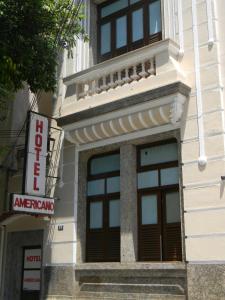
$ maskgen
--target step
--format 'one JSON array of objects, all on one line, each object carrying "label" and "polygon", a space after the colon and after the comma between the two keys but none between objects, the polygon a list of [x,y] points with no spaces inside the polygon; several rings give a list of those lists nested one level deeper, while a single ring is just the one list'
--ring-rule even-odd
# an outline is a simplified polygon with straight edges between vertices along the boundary
[{"label": "step", "polygon": [[140,283],[136,284],[132,283],[83,283],[81,286],[80,291],[91,292],[95,292],[102,293],[100,292],[115,293],[113,292],[120,293],[135,293],[156,294],[167,294],[180,295],[184,295],[184,290],[180,285],[176,284],[161,284],[157,283],[151,284],[144,284]]},{"label": "step", "polygon": [[101,293],[87,292],[83,292],[78,294],[75,298],[77,300],[104,300],[161,300],[183,300],[187,299],[185,295],[163,294],[153,294],[137,293],[133,294],[127,293]]},{"label": "step", "polygon": [[78,265],[75,271],[75,275],[79,288],[76,298],[77,300],[92,299],[108,299],[125,300],[129,299],[133,300],[164,299],[170,300],[177,299],[185,299],[186,291],[186,268],[184,263],[168,263],[164,264],[154,263],[116,264],[98,264],[92,263],[94,264],[88,264]]}]

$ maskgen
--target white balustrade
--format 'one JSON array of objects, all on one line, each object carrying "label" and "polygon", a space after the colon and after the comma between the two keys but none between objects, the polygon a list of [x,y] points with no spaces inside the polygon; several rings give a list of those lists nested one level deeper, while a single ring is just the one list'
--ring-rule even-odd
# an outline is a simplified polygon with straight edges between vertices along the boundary
[{"label": "white balustrade", "polygon": [[[78,90],[82,91],[78,95],[78,100],[86,97],[104,92],[110,89],[118,88],[124,84],[128,84],[132,82],[137,81],[141,79],[144,79],[152,75],[155,75],[155,69],[154,58],[149,59],[125,68],[124,69],[120,69],[114,73],[110,73],[97,78],[98,79],[93,79],[85,83],[76,83],[79,85]],[[141,65],[141,71],[138,73],[138,69]],[[148,65],[149,69],[146,69]]]},{"label": "white balustrade", "polygon": [[92,67],[64,78],[64,82],[67,86],[75,84],[76,88],[76,99],[79,100],[88,97],[107,92],[110,92],[114,89],[118,89],[125,85],[136,83],[141,80],[145,80],[151,76],[157,76],[157,63],[161,54],[164,53],[168,60],[171,55],[176,58],[179,49],[175,43],[169,40],[165,40],[127,53],[103,62],[95,65]]}]

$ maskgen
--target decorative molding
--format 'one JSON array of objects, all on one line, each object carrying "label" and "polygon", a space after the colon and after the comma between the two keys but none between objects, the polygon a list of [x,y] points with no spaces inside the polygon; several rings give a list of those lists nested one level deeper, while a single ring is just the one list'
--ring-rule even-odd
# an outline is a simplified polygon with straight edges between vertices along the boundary
[{"label": "decorative molding", "polygon": [[176,98],[172,104],[171,107],[171,109],[170,114],[171,112],[170,119],[171,123],[174,124],[181,119],[183,113],[184,107],[185,99],[184,97],[180,97],[176,96]]},{"label": "decorative molding", "polygon": [[139,132],[140,130],[149,129],[162,126],[170,124],[174,125],[178,124],[181,119],[184,109],[184,104],[187,98],[181,95],[175,95],[172,97],[170,97],[170,101],[165,102],[158,101],[158,106],[154,106],[147,109],[142,106],[136,107],[136,111],[127,111],[126,109],[126,114],[121,116],[120,114],[116,115],[112,118],[109,117],[103,121],[95,119],[94,123],[89,122],[85,125],[66,131],[66,138],[68,137],[69,141],[73,141],[74,143],[82,145],[110,138],[117,136],[120,136],[134,132]]},{"label": "decorative molding", "polygon": [[67,131],[65,131],[65,139],[69,141],[69,142],[73,144],[76,143],[76,139],[75,139],[72,137],[71,132]]},{"label": "decorative molding", "polygon": [[174,125],[170,124],[154,127],[132,132],[125,134],[117,136],[112,137],[107,139],[99,140],[95,142],[87,144],[80,145],[79,147],[79,151],[83,151],[100,147],[114,144],[122,142],[129,141],[134,139],[141,138],[157,134],[163,133],[174,130],[180,128],[180,123],[177,123]]}]

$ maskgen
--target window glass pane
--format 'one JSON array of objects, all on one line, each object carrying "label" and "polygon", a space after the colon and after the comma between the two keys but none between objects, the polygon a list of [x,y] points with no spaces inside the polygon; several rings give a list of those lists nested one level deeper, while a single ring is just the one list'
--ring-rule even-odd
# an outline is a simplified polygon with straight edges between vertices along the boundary
[{"label": "window glass pane", "polygon": [[142,214],[142,225],[153,224],[157,224],[158,220],[157,215],[157,196],[155,195],[149,195],[147,196],[142,196],[141,208]]},{"label": "window glass pane", "polygon": [[161,11],[160,0],[157,0],[149,5],[149,21],[150,31],[150,35],[157,34],[155,33],[161,32]]},{"label": "window glass pane", "polygon": [[151,187],[158,186],[158,171],[156,170],[152,170],[154,171],[150,171],[139,173],[138,176],[138,188],[146,188]]},{"label": "window glass pane", "polygon": [[113,3],[106,6],[101,9],[101,16],[102,18],[114,13],[128,6],[128,0],[118,0]]},{"label": "window glass pane", "polygon": [[110,200],[109,205],[109,226],[112,227],[119,227],[120,225],[120,200]]},{"label": "window glass pane", "polygon": [[103,25],[101,25],[101,53],[102,55],[111,51],[111,23],[107,23]]},{"label": "window glass pane", "polygon": [[175,143],[171,144],[168,144],[155,146],[147,148],[141,150],[141,166],[149,165],[178,160],[178,157],[177,144]]},{"label": "window glass pane", "polygon": [[180,204],[179,193],[177,192],[170,192],[166,194],[166,222],[169,223],[173,223],[180,222]]},{"label": "window glass pane", "polygon": [[88,184],[88,193],[87,191],[88,196],[98,195],[103,194],[105,193],[104,189],[105,185],[104,179],[99,179],[101,180],[97,180],[89,181]]},{"label": "window glass pane", "polygon": [[90,203],[90,227],[91,229],[95,229],[102,228],[103,218],[103,213],[102,215],[103,210],[103,206],[102,202],[98,201],[100,202],[94,202]]},{"label": "window glass pane", "polygon": [[116,171],[120,169],[120,155],[118,154],[114,154],[112,155],[108,155],[103,157],[95,158],[91,160],[91,175],[99,174],[109,172]]},{"label": "window glass pane", "polygon": [[160,173],[161,175],[161,185],[162,185],[178,184],[179,180],[178,167],[174,167],[172,168],[161,169]]},{"label": "window glass pane", "polygon": [[143,9],[141,9],[134,11],[132,14],[132,41],[134,42],[143,38]]},{"label": "window glass pane", "polygon": [[131,5],[140,1],[141,0],[130,0],[130,3]]},{"label": "window glass pane", "polygon": [[127,18],[128,17],[124,16],[117,19],[116,20],[116,48],[120,48],[126,45],[127,43]]},{"label": "window glass pane", "polygon": [[120,177],[118,176],[119,177],[115,177],[107,178],[107,193],[112,193],[121,191],[120,190]]}]

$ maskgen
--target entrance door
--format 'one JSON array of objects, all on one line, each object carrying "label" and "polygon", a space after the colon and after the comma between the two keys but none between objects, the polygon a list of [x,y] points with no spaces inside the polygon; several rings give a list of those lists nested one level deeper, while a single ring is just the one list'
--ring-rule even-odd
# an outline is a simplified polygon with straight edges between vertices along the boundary
[{"label": "entrance door", "polygon": [[23,268],[22,273],[21,296],[21,300],[39,300],[40,298],[40,294],[41,272],[41,248],[42,247],[39,246],[35,247],[24,247],[23,250]]},{"label": "entrance door", "polygon": [[180,205],[179,204],[179,194],[178,190],[171,189],[165,190],[166,189],[153,192],[140,192],[138,199],[138,227],[139,225],[138,233],[139,255],[139,261],[177,261],[182,260],[181,241]]}]

